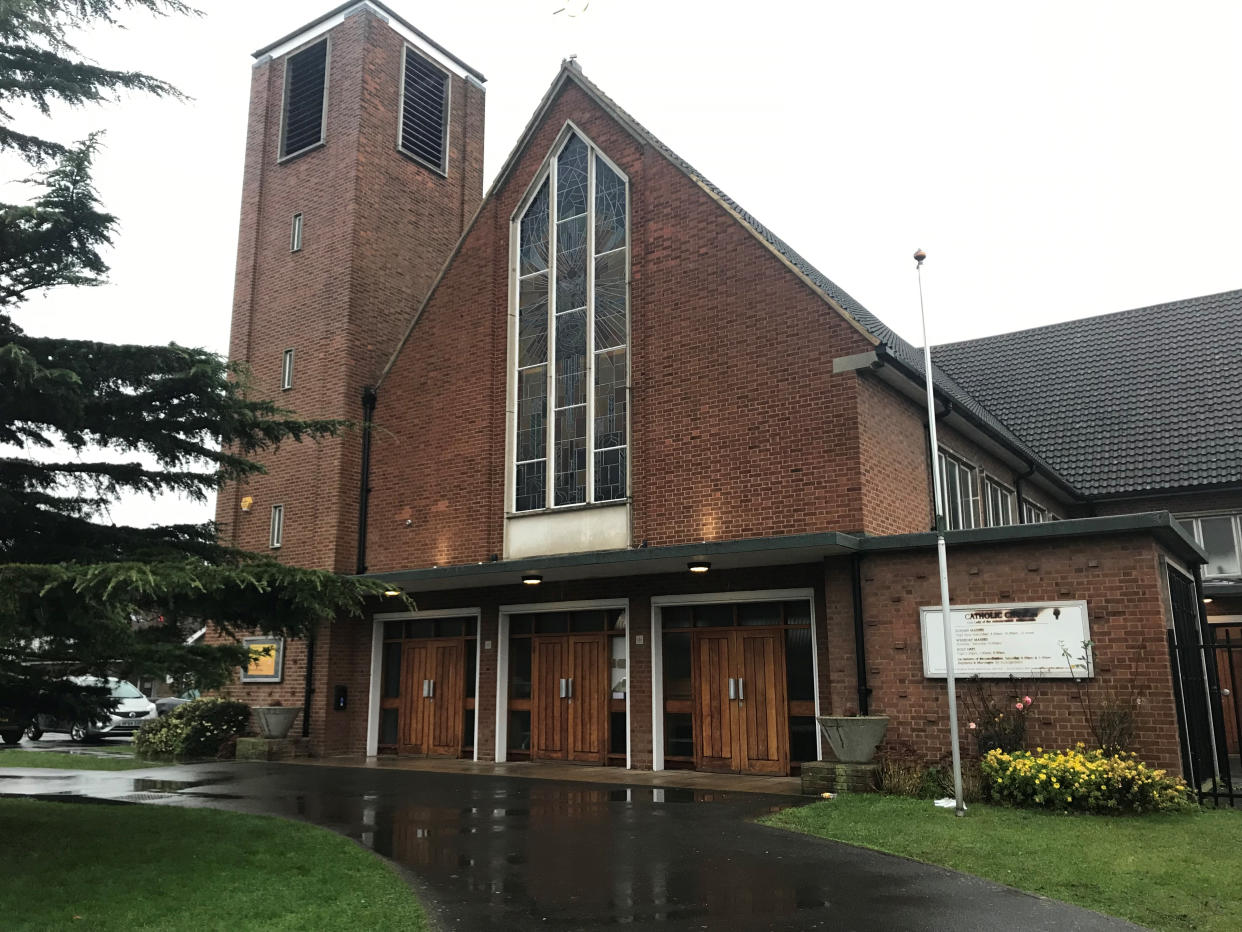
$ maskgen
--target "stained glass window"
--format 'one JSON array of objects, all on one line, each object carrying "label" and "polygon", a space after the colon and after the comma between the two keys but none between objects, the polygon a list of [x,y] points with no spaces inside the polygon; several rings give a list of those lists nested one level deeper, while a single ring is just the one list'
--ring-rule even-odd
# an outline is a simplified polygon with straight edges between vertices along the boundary
[{"label": "stained glass window", "polygon": [[623,499],[627,496],[628,394],[628,205],[626,180],[577,133],[570,133],[518,222],[517,321],[517,407],[514,510],[518,511]]}]

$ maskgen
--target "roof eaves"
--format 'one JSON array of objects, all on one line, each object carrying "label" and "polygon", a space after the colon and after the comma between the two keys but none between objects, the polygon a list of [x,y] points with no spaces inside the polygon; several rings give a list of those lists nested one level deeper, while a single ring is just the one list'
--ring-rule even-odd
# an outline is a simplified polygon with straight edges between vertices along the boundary
[{"label": "roof eaves", "polygon": [[253,58],[258,59],[299,36],[312,30],[331,19],[356,7],[370,6],[399,24],[437,52],[449,59],[480,82],[485,82],[486,78],[482,73],[465,62],[398,14],[379,0],[349,0],[251,54]]}]

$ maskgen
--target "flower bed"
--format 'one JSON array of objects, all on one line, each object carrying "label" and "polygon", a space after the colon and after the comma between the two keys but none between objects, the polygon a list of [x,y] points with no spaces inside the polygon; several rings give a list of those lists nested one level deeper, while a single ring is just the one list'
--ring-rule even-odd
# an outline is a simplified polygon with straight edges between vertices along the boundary
[{"label": "flower bed", "polygon": [[1169,777],[1165,771],[1150,768],[1131,754],[1108,755],[1102,750],[1087,750],[1080,742],[1075,748],[1062,751],[1045,751],[1038,747],[1035,752],[993,750],[984,755],[981,763],[986,791],[991,800],[1016,806],[1069,811],[1104,812],[1146,812],[1181,810],[1194,804],[1189,790],[1181,778]]}]

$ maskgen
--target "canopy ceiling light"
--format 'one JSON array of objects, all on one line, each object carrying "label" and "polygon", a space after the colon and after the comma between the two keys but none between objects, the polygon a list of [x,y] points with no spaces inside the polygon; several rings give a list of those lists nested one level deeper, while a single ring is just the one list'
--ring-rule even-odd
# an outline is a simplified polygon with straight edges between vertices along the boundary
[{"label": "canopy ceiling light", "polygon": [[711,565],[709,561],[703,560],[688,561],[687,568],[692,573],[705,573],[709,571]]},{"label": "canopy ceiling light", "polygon": [[384,595],[387,597],[395,597],[401,595],[401,591],[399,588],[391,587],[384,591]]},{"label": "canopy ceiling light", "polygon": [[533,586],[541,584],[543,578],[541,574],[535,573],[526,573],[522,575],[522,580],[523,584]]}]

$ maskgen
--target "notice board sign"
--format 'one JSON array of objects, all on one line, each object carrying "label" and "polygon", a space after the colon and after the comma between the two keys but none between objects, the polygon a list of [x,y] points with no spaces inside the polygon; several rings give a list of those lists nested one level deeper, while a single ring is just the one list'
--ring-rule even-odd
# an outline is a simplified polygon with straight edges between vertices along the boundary
[{"label": "notice board sign", "polygon": [[[1082,644],[1090,640],[1087,605],[1085,601],[951,606],[955,651],[955,676],[991,678],[1080,678],[1093,676],[1090,653]],[[941,607],[920,607],[924,669],[924,676],[931,678],[946,677],[944,634]],[[1067,649],[1074,668],[1063,652]]]},{"label": "notice board sign", "polygon": [[243,644],[251,651],[248,665],[242,669],[241,682],[281,682],[283,673],[283,655],[284,639],[280,637],[248,637],[243,639]]}]

